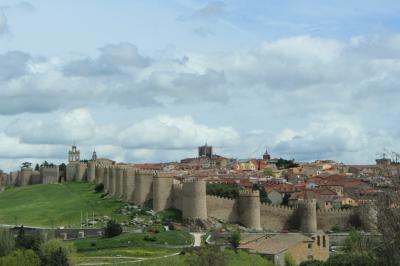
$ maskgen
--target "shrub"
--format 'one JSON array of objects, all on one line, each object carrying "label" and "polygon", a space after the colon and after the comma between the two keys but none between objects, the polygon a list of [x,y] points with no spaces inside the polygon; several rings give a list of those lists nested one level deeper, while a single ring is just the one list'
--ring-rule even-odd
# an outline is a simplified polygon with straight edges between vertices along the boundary
[{"label": "shrub", "polygon": [[104,191],[104,184],[100,183],[99,185],[98,183],[95,187],[95,189],[94,189],[96,193],[100,193]]},{"label": "shrub", "polygon": [[15,248],[15,241],[13,236],[10,231],[9,231],[5,229],[0,229],[0,257],[1,257],[5,256],[12,252]]},{"label": "shrub", "polygon": [[40,251],[40,247],[43,242],[42,236],[38,235],[27,235],[25,234],[25,230],[23,226],[21,226],[18,231],[18,235],[16,239],[16,247],[18,248],[27,249],[31,249],[37,253],[41,252]]},{"label": "shrub", "polygon": [[41,265],[39,257],[31,250],[17,250],[4,257],[0,258],[0,266],[37,266]]},{"label": "shrub", "polygon": [[324,262],[323,261],[315,260],[306,260],[308,261],[304,261],[299,264],[299,266],[323,266],[324,264]]},{"label": "shrub", "polygon": [[122,226],[117,222],[113,220],[111,220],[107,222],[107,225],[105,229],[105,236],[109,238],[117,236],[121,234],[123,230],[122,231]]},{"label": "shrub", "polygon": [[292,256],[288,253],[286,253],[284,258],[285,264],[285,266],[295,266],[297,265],[295,261]]},{"label": "shrub", "polygon": [[209,246],[205,248],[195,249],[191,249],[191,256],[187,256],[185,262],[188,265],[192,266],[203,265],[222,266],[227,265],[227,259],[226,255],[222,252],[221,251],[219,247],[215,246]]},{"label": "shrub", "polygon": [[236,231],[234,232],[233,232],[230,238],[230,242],[232,246],[236,249],[239,247],[240,243],[241,235],[240,237],[240,232]]},{"label": "shrub", "polygon": [[52,239],[41,245],[42,263],[43,265],[54,266],[68,266],[73,264],[74,254],[75,256],[76,251],[72,243],[66,243],[59,239]]},{"label": "shrub", "polygon": [[374,257],[371,256],[367,254],[340,254],[331,257],[326,261],[324,265],[329,266],[374,266],[379,265]]},{"label": "shrub", "polygon": [[154,233],[156,234],[160,232],[159,229],[151,227],[152,228],[148,228],[147,231],[147,232]]},{"label": "shrub", "polygon": [[154,242],[157,240],[155,236],[150,236],[146,235],[144,238],[145,241],[149,241]]}]

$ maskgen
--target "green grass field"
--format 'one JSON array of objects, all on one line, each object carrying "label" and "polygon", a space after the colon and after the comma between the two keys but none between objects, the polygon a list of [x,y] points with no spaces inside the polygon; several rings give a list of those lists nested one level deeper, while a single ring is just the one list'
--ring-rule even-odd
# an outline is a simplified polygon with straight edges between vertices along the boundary
[{"label": "green grass field", "polygon": [[[100,250],[119,248],[143,246],[166,245],[189,245],[193,243],[193,237],[188,233],[181,231],[166,231],[155,234],[151,233],[136,233],[124,234],[116,237],[110,238],[91,238],[76,240],[74,242],[75,248],[76,246],[78,252],[88,252]],[[145,241],[144,238],[147,235],[155,237],[155,241]]]},{"label": "green grass field", "polygon": [[[260,256],[261,255],[251,254],[241,251],[235,252],[231,250],[224,250],[225,261],[226,265],[233,266],[272,266],[273,264]],[[187,255],[179,255],[166,258],[156,259],[133,263],[119,263],[121,264],[116,263],[113,265],[117,265],[134,266],[132,265],[141,266],[183,266],[188,265],[187,260],[190,255],[186,254]]]},{"label": "green grass field", "polygon": [[86,183],[77,183],[72,183],[41,185],[37,185],[22,187],[14,187],[6,189],[3,193],[0,193],[0,224],[16,224],[28,226],[59,227],[57,226],[72,227],[80,227],[80,222],[81,212],[85,213],[88,212],[90,217],[94,211],[95,216],[102,216],[106,215],[118,220],[122,219],[122,216],[113,212],[124,204],[107,197],[103,199],[100,193],[94,193],[94,185]]}]

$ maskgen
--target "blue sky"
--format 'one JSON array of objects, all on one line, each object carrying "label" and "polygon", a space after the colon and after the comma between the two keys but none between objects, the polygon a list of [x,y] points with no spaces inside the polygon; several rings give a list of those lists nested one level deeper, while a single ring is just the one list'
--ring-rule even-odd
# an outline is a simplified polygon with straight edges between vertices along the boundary
[{"label": "blue sky", "polygon": [[351,163],[372,163],[377,155],[385,149],[398,151],[400,109],[397,103],[399,98],[400,68],[400,3],[396,1],[138,1],[11,1],[3,0],[0,4],[0,155],[0,169],[13,170],[24,160],[35,162],[46,160],[65,162],[68,146],[75,141],[87,158],[95,147],[100,156],[128,162],[161,161],[174,161],[186,156],[195,156],[196,146],[208,141],[220,155],[243,158],[260,156],[267,145],[273,155],[302,160],[331,159]]}]

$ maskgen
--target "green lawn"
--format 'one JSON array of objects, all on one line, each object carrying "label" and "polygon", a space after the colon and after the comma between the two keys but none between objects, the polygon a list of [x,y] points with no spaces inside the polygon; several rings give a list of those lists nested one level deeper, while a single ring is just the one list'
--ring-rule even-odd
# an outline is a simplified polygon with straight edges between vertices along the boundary
[{"label": "green lawn", "polygon": [[[92,238],[76,240],[74,242],[75,248],[76,246],[78,252],[85,252],[108,249],[122,248],[129,247],[146,246],[163,245],[167,243],[169,245],[190,245],[193,241],[193,237],[188,233],[181,231],[166,231],[155,234],[153,233],[134,233],[124,234],[116,237],[110,238]],[[155,241],[145,241],[144,238],[146,235],[155,237]]]},{"label": "green lawn", "polygon": [[94,185],[86,183],[80,183],[74,182],[72,183],[27,186],[25,187],[15,187],[9,188],[0,194],[0,224],[22,224],[26,226],[37,226],[56,227],[60,226],[69,227],[80,227],[80,222],[81,212],[85,213],[88,212],[90,217],[94,211],[95,216],[106,215],[119,220],[124,217],[113,212],[124,204],[107,197],[103,199],[100,193],[94,193]]},{"label": "green lawn", "polygon": [[[226,250],[224,253],[226,260],[225,259],[226,265],[233,266],[272,266],[273,264],[260,256],[255,254],[251,254],[241,251],[235,252],[231,250]],[[189,265],[184,261],[191,255],[185,254],[187,255],[179,255],[166,258],[150,260],[134,263],[130,263],[120,264],[116,263],[116,265],[134,266],[132,265],[141,266],[182,266]]]}]

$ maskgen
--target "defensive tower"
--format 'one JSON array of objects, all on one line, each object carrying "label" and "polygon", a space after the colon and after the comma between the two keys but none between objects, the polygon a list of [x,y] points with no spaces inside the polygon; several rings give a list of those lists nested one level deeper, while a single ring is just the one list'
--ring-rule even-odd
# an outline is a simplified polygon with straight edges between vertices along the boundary
[{"label": "defensive tower", "polygon": [[131,168],[127,168],[125,169],[124,170],[124,186],[123,197],[126,202],[133,202],[134,200],[134,195],[135,175],[135,169]]},{"label": "defensive tower", "polygon": [[87,181],[89,182],[93,182],[95,181],[96,173],[96,162],[92,160],[88,162],[87,175]]},{"label": "defensive tower", "polygon": [[259,191],[245,190],[241,190],[239,193],[239,220],[245,227],[253,229],[259,230],[261,229],[260,210],[260,202]]},{"label": "defensive tower", "polygon": [[29,167],[22,167],[20,173],[18,183],[19,186],[25,186],[30,184],[31,182],[32,175],[33,171],[33,169]]},{"label": "defensive tower", "polygon": [[148,200],[152,198],[152,187],[154,171],[148,170],[138,170],[135,175],[134,196],[134,204],[137,205],[142,205]]},{"label": "defensive tower", "polygon": [[312,234],[317,232],[317,222],[316,203],[316,199],[308,198],[303,199],[305,200],[299,201],[300,219],[300,228],[301,232],[308,234]]},{"label": "defensive tower", "polygon": [[199,180],[196,179],[192,180],[183,182],[183,196],[182,200],[183,208],[183,219],[196,220],[196,219],[203,220],[207,220],[206,187],[206,182],[203,180]]},{"label": "defensive tower", "polygon": [[153,210],[157,212],[167,209],[172,207],[172,193],[173,175],[169,173],[163,173],[159,172],[154,176],[153,183]]}]

